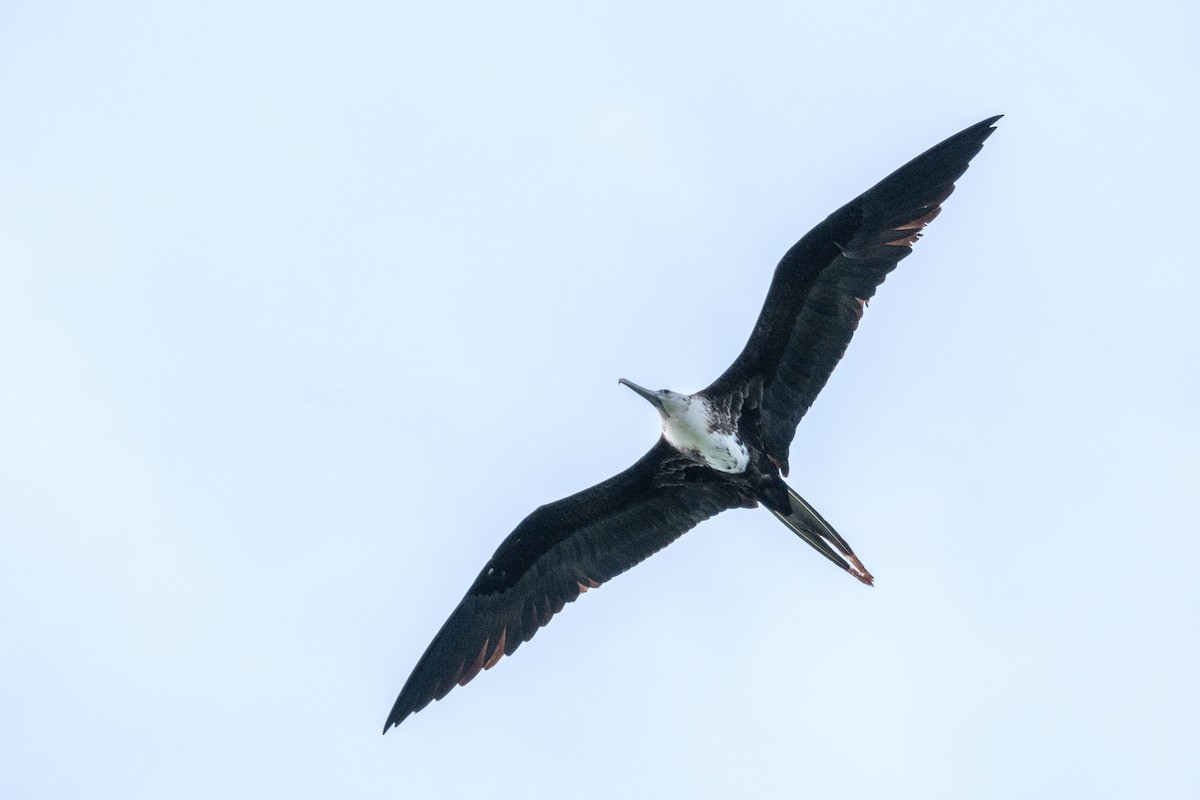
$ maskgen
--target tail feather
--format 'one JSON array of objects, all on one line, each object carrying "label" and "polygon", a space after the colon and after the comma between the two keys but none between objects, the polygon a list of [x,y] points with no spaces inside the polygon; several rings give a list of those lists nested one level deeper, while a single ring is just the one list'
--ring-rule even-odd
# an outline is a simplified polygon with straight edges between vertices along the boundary
[{"label": "tail feather", "polygon": [[864,583],[873,585],[873,576],[866,570],[849,545],[817,511],[791,488],[787,487],[789,506],[787,513],[775,508],[770,508],[773,514],[802,539],[832,562]]}]

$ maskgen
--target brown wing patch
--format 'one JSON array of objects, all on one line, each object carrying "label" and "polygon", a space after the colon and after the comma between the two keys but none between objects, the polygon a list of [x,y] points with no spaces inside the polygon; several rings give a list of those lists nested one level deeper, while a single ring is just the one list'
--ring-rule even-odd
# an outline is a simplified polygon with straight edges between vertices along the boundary
[{"label": "brown wing patch", "polygon": [[500,659],[504,655],[506,636],[506,628],[501,630],[499,638],[491,655],[483,666],[483,669],[491,669]]},{"label": "brown wing patch", "polygon": [[474,661],[467,667],[463,670],[457,682],[460,686],[464,685],[474,678],[482,669],[484,664],[489,642],[485,641]]},{"label": "brown wing patch", "polygon": [[895,232],[901,234],[900,238],[887,242],[886,245],[904,246],[911,247],[920,237],[923,229],[940,214],[941,206],[936,204],[931,210],[924,215],[907,223],[896,227]]},{"label": "brown wing patch", "polygon": [[591,588],[596,588],[600,586],[600,583],[587,577],[586,582],[577,582],[581,593],[585,593]]}]

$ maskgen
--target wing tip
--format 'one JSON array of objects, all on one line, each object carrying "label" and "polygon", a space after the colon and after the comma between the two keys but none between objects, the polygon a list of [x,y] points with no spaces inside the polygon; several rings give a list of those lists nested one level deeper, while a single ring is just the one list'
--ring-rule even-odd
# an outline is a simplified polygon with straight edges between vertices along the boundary
[{"label": "wing tip", "polygon": [[[968,127],[951,137],[945,144],[956,140],[960,142],[973,141],[977,148],[981,148],[984,142],[995,132],[998,121],[1003,118],[1005,114],[997,114]],[[967,160],[974,157],[974,152]]]},{"label": "wing tip", "polygon": [[983,131],[983,139],[988,138],[997,128],[997,123],[1006,115],[1002,114],[997,114],[978,123],[976,127]]},{"label": "wing tip", "polygon": [[390,728],[397,727],[410,716],[422,710],[431,703],[444,697],[456,684],[452,683],[446,688],[439,691],[436,685],[431,688],[426,684],[414,681],[415,673],[404,687],[394,703],[389,713],[383,729],[383,734],[387,733]]},{"label": "wing tip", "polygon": [[382,731],[383,736],[387,734],[389,730],[400,725],[406,719],[417,710],[409,707],[402,711],[398,701],[389,714]]}]

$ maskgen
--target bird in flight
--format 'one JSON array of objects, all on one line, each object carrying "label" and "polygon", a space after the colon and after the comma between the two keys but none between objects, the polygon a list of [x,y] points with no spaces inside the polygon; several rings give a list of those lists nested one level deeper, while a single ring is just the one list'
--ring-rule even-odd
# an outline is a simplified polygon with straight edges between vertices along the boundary
[{"label": "bird in flight", "polygon": [[920,155],[826,218],[788,250],[775,270],[765,303],[744,349],[729,368],[708,387],[692,395],[666,390],[652,391],[624,379],[620,381],[659,410],[663,434],[654,446],[628,469],[584,491],[535,509],[500,545],[424,653],[402,689],[385,723],[384,732],[512,653],[569,602],[641,562],[702,521],[730,508],[763,506],[804,541],[859,581],[870,585],[874,579],[846,541],[783,479],[789,472],[789,448],[797,426],[839,362],[875,290],[911,249],[994,129],[998,115],[970,126]]}]

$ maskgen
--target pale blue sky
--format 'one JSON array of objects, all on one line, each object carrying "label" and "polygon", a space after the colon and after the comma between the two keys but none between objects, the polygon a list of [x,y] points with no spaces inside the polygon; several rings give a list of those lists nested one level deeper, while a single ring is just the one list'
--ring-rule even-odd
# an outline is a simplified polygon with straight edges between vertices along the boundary
[{"label": "pale blue sky", "polygon": [[[1193,4],[889,4],[242,3],[5,3],[0,11],[0,793],[6,797],[559,797],[572,792],[630,797],[1195,798],[1200,792],[1197,479],[1200,475],[1200,328],[1190,306],[1199,289],[1196,11]],[[382,738],[378,730],[409,670],[500,539],[530,510],[623,469],[655,440],[657,415],[616,379],[691,392],[710,382],[743,346],[780,254],[824,215],[935,142],[995,112],[1007,115],[924,240],[881,289],[844,361],[798,432],[791,482],[851,541],[879,582],[868,590],[829,565],[764,512],[729,512],[571,607],[512,658]]]}]

